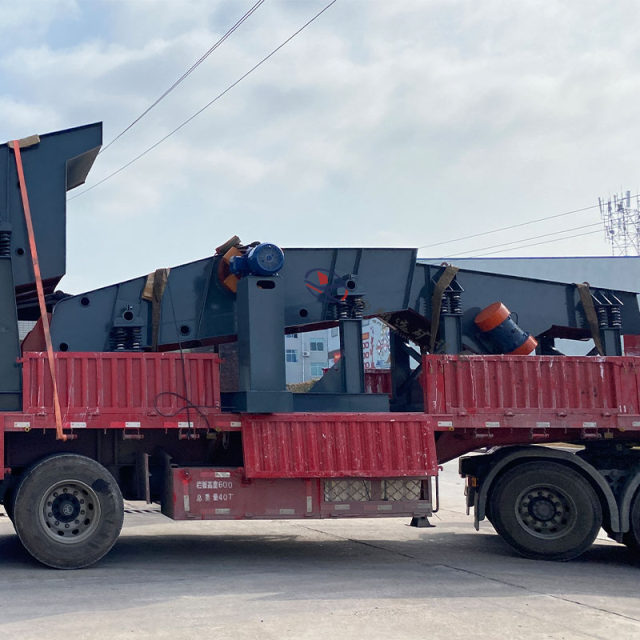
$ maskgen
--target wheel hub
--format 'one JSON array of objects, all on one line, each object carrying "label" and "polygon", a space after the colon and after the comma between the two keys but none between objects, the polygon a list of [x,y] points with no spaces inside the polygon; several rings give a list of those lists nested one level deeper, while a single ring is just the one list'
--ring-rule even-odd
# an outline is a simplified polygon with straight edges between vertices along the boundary
[{"label": "wheel hub", "polygon": [[556,514],[556,505],[546,498],[534,498],[530,503],[528,509],[529,513],[535,518],[541,521],[546,522],[553,519]]},{"label": "wheel hub", "polygon": [[51,510],[56,519],[67,523],[78,518],[76,517],[80,514],[81,508],[80,502],[75,495],[64,494],[55,498],[51,506]]},{"label": "wheel hub", "polygon": [[76,480],[64,480],[53,485],[45,492],[39,508],[40,522],[48,536],[59,542],[67,544],[77,543],[89,537],[97,527],[100,514],[100,504],[97,496],[93,489],[84,483]]},{"label": "wheel hub", "polygon": [[562,537],[574,526],[577,514],[575,506],[570,498],[560,488],[540,485],[525,489],[520,495],[516,503],[516,517],[521,526],[536,537],[550,539]]}]

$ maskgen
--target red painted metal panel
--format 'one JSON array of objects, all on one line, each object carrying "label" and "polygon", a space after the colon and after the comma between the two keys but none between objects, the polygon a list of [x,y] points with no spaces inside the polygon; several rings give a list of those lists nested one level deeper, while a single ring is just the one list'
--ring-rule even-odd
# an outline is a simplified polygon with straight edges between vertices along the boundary
[{"label": "red painted metal panel", "polygon": [[[176,520],[194,519],[211,520],[218,519],[275,518],[379,517],[431,515],[431,506],[427,491],[419,495],[397,494],[382,489],[385,483],[396,484],[404,481],[396,479],[389,481],[377,479],[368,480],[354,479],[337,481],[361,487],[366,484],[368,488],[365,495],[356,496],[345,494],[328,498],[323,479],[248,479],[241,468],[218,468],[185,467],[169,469],[168,493],[162,503],[163,514]],[[423,486],[429,481],[422,481]]]},{"label": "red painted metal panel", "polygon": [[387,394],[389,395],[392,393],[391,382],[391,372],[387,369],[365,369],[364,379],[365,385],[365,393]]},{"label": "red painted metal panel", "polygon": [[640,356],[640,336],[636,335],[624,335],[623,338],[624,351],[625,355],[630,356]]},{"label": "red painted metal panel", "polygon": [[[184,414],[185,405],[198,407],[209,413],[220,412],[219,358],[214,354],[144,353],[55,353],[57,381],[63,415],[150,416]],[[23,357],[23,413],[39,416],[51,415],[53,406],[52,383],[44,353],[26,353]]]},{"label": "red painted metal panel", "polygon": [[622,427],[632,429],[640,429],[640,358],[623,357],[505,356],[463,356],[429,355],[424,357],[425,382],[424,386],[425,412],[441,420],[436,427],[527,427],[605,428]]},{"label": "red painted metal panel", "polygon": [[[241,469],[234,468],[228,469],[198,468],[171,468],[171,498],[163,501],[163,513],[176,520],[191,519],[225,519],[293,517],[301,518],[307,515],[307,487],[304,481],[275,479],[252,482],[246,479]],[[313,495],[309,494],[312,501],[310,506],[318,507],[314,502]]]},{"label": "red painted metal panel", "polygon": [[242,428],[246,476],[252,478],[398,477],[437,475],[434,433],[431,424],[422,414],[333,414],[318,414],[284,414],[246,417]]}]

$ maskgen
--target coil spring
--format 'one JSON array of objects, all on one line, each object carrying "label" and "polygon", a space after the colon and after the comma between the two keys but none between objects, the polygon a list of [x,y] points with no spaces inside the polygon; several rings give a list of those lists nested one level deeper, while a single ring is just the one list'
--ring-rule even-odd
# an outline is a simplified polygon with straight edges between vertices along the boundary
[{"label": "coil spring", "polygon": [[457,315],[462,315],[462,307],[461,296],[460,292],[455,292],[451,292],[451,313]]},{"label": "coil spring", "polygon": [[130,347],[132,351],[141,351],[141,343],[142,331],[141,327],[132,327],[131,330],[131,347]]},{"label": "coil spring", "polygon": [[110,335],[111,351],[142,351],[142,327],[112,327]]},{"label": "coil spring", "polygon": [[365,302],[363,298],[359,296],[352,298],[351,318],[358,319],[362,318],[364,307],[365,309]]},{"label": "coil spring", "polygon": [[362,318],[364,309],[366,308],[366,301],[360,296],[351,296],[343,300],[332,302],[328,308],[328,313],[329,319],[335,320],[346,319],[358,319]]},{"label": "coil spring", "polygon": [[333,302],[329,304],[328,310],[328,314],[332,320],[347,319],[348,317],[348,307],[346,303],[339,301],[341,302]]},{"label": "coil spring", "polygon": [[111,347],[113,351],[122,351],[126,350],[127,336],[127,332],[126,328],[122,327],[113,327],[111,331]]},{"label": "coil spring", "polygon": [[601,328],[605,328],[609,326],[608,314],[607,313],[607,308],[603,306],[596,306],[595,308],[598,320],[598,326]]},{"label": "coil spring", "polygon": [[609,326],[613,328],[621,328],[622,326],[621,308],[618,306],[613,306],[609,308]]},{"label": "coil spring", "polygon": [[11,248],[11,231],[0,231],[0,257],[9,257]]},{"label": "coil spring", "polygon": [[445,291],[442,296],[441,314],[458,315],[462,315],[462,309],[461,296],[460,292],[454,291]]}]

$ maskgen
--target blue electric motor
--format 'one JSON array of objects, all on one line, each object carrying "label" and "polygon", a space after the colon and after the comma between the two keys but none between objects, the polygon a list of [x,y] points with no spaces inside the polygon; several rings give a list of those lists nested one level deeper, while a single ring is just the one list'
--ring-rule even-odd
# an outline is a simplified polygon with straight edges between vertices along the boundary
[{"label": "blue electric motor", "polygon": [[238,277],[243,277],[248,275],[265,276],[272,276],[277,274],[282,268],[284,264],[284,252],[277,246],[270,243],[262,243],[250,249],[245,255],[232,257],[229,264],[230,272]]}]

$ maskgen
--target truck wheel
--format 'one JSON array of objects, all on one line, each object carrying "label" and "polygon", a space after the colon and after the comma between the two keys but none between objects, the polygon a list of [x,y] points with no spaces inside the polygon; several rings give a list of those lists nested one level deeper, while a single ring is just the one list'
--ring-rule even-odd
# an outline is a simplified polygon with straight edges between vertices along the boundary
[{"label": "truck wheel", "polygon": [[3,506],[6,514],[13,524],[14,521],[13,512],[13,491],[5,493],[3,500]]},{"label": "truck wheel", "polygon": [[19,537],[26,550],[37,560],[53,568],[74,569],[88,566],[96,562],[108,552],[116,541],[122,527],[124,512],[122,495],[114,478],[103,466],[88,458],[73,454],[60,454],[43,459],[26,472],[16,492],[14,503],[14,524]]},{"label": "truck wheel", "polygon": [[566,561],[577,557],[592,544],[602,524],[602,507],[594,490],[587,480],[574,470],[553,462],[542,461],[523,463],[507,471],[498,478],[491,494],[492,523],[502,538],[524,556],[537,559]]},{"label": "truck wheel", "polygon": [[640,554],[640,490],[638,490],[632,500],[630,512],[630,531],[624,534],[623,539],[624,544],[636,553]]},{"label": "truck wheel", "polygon": [[21,481],[23,476],[19,476],[14,482],[10,489],[5,493],[3,500],[3,505],[4,509],[12,524],[14,524],[15,497]]}]

